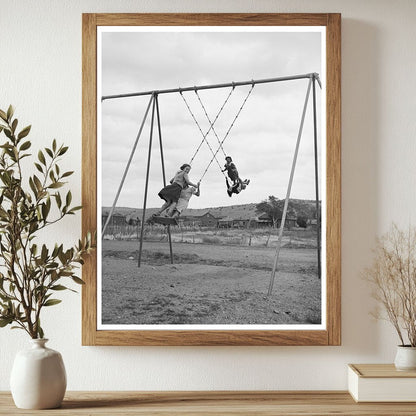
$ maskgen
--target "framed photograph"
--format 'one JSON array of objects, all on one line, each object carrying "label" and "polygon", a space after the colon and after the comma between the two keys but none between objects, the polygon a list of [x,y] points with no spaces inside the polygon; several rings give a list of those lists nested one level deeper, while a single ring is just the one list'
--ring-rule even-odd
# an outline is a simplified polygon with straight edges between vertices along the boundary
[{"label": "framed photograph", "polygon": [[83,14],[83,221],[83,232],[97,230],[97,251],[83,265],[83,345],[340,345],[340,198],[340,42],[341,18],[339,14]]}]

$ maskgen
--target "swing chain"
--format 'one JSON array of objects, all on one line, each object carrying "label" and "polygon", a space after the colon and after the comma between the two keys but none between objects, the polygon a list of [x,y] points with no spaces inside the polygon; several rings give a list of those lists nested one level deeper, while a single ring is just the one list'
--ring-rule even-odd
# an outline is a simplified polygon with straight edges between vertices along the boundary
[{"label": "swing chain", "polygon": [[[240,114],[246,103],[254,88],[255,84],[253,83],[248,93],[238,111],[232,122],[223,139],[220,144],[222,146],[229,134],[235,122]],[[218,147],[217,151],[216,151],[200,179],[200,183],[201,182],[208,170],[216,156],[220,149],[220,147]]]},{"label": "swing chain", "polygon": [[[210,126],[207,132],[204,134],[201,127],[191,109],[187,101],[181,91],[180,91],[182,99],[183,99],[188,110],[193,119],[197,126],[203,138],[196,150],[189,163],[191,165],[193,161],[200,149],[203,143],[206,142],[213,155],[215,153],[206,138],[212,129],[219,116],[223,110],[231,95],[232,91],[231,90],[225,101],[216,116],[213,122]],[[220,164],[216,158],[216,156],[214,156],[217,163],[222,173],[222,168]],[[195,92],[199,98],[197,91],[195,89]]]},{"label": "swing chain", "polygon": [[202,101],[197,91],[195,91],[195,92],[203,110],[208,121],[215,136],[222,152],[225,158],[226,154],[224,150],[220,140],[214,128],[214,125],[229,99],[234,90],[235,86],[233,82],[233,86],[230,92],[213,122],[212,122]]}]

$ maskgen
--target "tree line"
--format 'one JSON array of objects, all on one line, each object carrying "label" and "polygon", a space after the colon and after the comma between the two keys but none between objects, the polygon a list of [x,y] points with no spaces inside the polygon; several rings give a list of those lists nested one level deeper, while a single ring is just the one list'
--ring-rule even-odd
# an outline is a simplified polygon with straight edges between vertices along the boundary
[{"label": "tree line", "polygon": [[[317,219],[316,206],[303,201],[289,200],[287,212],[287,217],[292,218],[296,218],[296,221],[299,227],[306,228],[308,224],[308,220]],[[256,207],[256,212],[260,214],[265,213],[273,222],[273,227],[276,227],[278,222],[282,218],[284,209],[285,199],[279,199],[273,195],[255,205]],[[320,202],[319,204],[319,211],[320,209]]]}]

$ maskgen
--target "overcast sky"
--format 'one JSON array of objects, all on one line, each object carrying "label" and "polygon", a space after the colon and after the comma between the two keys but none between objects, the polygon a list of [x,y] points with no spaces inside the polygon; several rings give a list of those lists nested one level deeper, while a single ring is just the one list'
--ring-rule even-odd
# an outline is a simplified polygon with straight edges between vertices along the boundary
[{"label": "overcast sky", "polygon": [[[100,95],[107,95],[271,78],[317,72],[324,81],[322,71],[321,32],[268,32],[252,31],[214,32],[164,31],[159,27],[157,32],[142,31],[138,32],[103,31],[99,59]],[[229,198],[225,189],[225,180],[215,159],[201,183],[201,196],[192,198],[189,207],[200,208],[259,202],[270,195],[285,198],[308,81],[300,80],[256,85],[223,145],[226,153],[233,158],[242,179],[250,179],[251,183],[240,195]],[[101,106],[101,132],[102,206],[111,206],[113,202],[148,103],[150,96],[105,100]],[[163,149],[167,179],[171,179],[181,164],[189,162],[202,140],[202,136],[179,93],[159,95]],[[291,196],[296,198],[315,199],[314,175],[312,102],[310,100],[305,123]],[[143,200],[150,131],[150,123],[146,123],[118,202],[116,206],[143,207]],[[156,195],[163,186],[158,135],[155,129],[153,140],[147,207],[158,207],[164,202]],[[219,139],[223,139],[251,87],[236,87],[214,127]],[[198,92],[212,121],[215,117],[230,90],[223,88]],[[193,162],[190,177],[195,183],[199,180],[213,156],[210,150],[204,142]],[[195,93],[183,93],[204,133],[209,129],[209,124]],[[318,136],[321,137],[321,91],[317,88],[318,119]],[[212,131],[206,137],[215,153],[218,147],[218,141]],[[222,167],[225,163],[223,152],[218,151],[217,158]]]}]

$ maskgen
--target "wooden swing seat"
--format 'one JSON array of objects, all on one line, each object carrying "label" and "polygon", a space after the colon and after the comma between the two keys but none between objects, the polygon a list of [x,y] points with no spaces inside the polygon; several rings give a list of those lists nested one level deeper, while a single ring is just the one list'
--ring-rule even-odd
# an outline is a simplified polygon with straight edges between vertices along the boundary
[{"label": "wooden swing seat", "polygon": [[177,225],[179,224],[177,219],[175,218],[160,216],[153,216],[152,219],[153,222],[164,225]]}]

